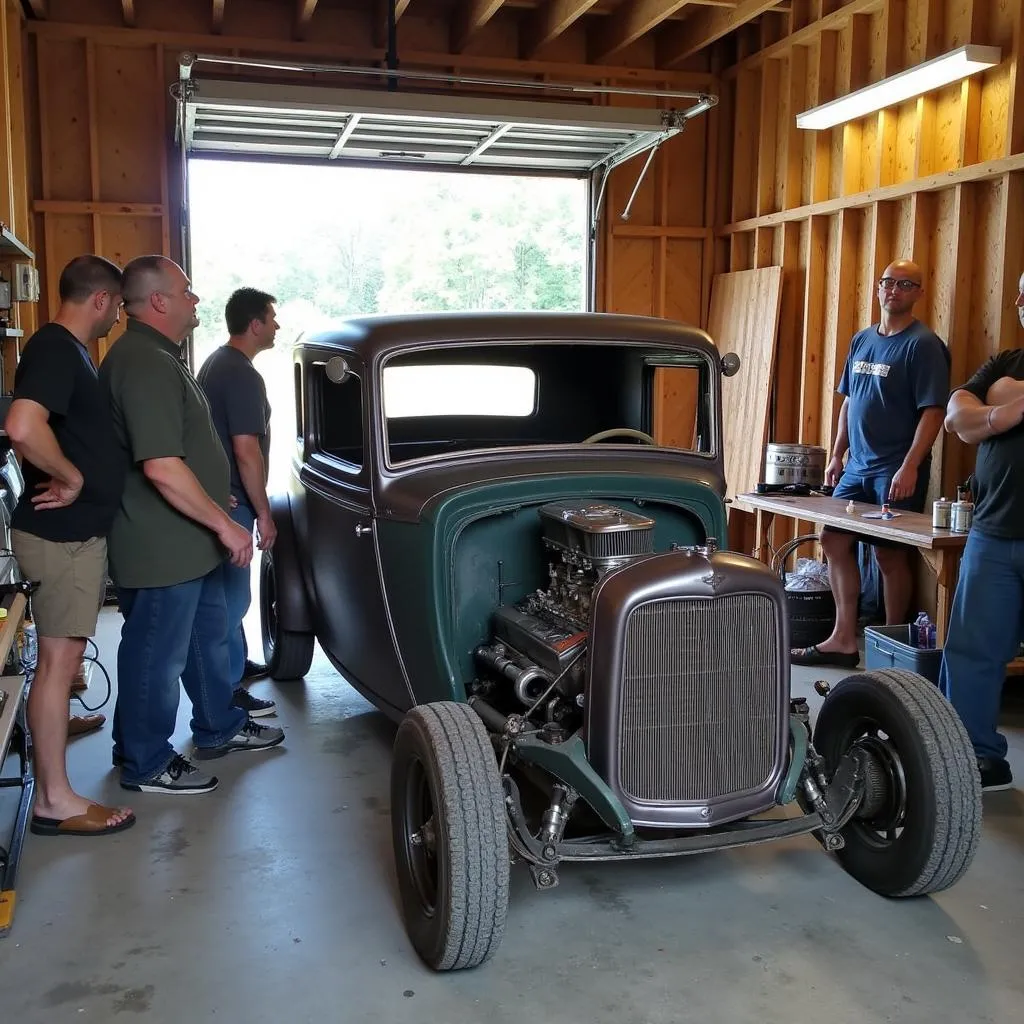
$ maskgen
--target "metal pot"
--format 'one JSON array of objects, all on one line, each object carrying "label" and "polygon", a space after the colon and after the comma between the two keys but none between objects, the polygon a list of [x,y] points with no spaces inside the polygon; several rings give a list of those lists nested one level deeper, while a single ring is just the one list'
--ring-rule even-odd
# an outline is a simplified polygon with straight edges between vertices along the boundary
[{"label": "metal pot", "polygon": [[796,444],[770,443],[766,446],[764,482],[770,484],[804,484],[813,488],[821,487],[824,482],[824,473],[826,462],[826,449],[816,446]]}]

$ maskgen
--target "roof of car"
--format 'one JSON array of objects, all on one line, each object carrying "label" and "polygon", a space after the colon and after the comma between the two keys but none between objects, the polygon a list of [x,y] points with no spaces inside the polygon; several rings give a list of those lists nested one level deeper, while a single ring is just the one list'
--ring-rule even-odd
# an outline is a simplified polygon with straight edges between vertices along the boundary
[{"label": "roof of car", "polygon": [[619,342],[649,343],[660,347],[703,350],[714,358],[719,352],[710,337],[699,328],[662,318],[605,313],[521,312],[472,312],[367,316],[344,320],[335,328],[314,333],[302,338],[298,344],[320,347],[334,347],[357,355],[367,364],[382,356],[396,351],[432,344],[516,341],[594,342],[600,343]]}]

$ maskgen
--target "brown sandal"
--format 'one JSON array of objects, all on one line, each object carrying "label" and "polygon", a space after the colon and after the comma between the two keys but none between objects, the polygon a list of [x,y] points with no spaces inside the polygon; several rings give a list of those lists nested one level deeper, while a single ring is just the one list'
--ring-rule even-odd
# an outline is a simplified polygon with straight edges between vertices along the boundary
[{"label": "brown sandal", "polygon": [[91,836],[111,834],[125,830],[135,824],[136,819],[133,812],[121,821],[113,825],[107,825],[107,819],[120,810],[93,803],[85,813],[64,819],[47,818],[33,815],[30,824],[32,834],[54,836],[70,835],[79,836]]},{"label": "brown sandal", "polygon": [[104,725],[106,720],[104,715],[100,714],[92,714],[84,716],[71,716],[68,725],[68,737],[78,736],[92,732],[100,728]]}]

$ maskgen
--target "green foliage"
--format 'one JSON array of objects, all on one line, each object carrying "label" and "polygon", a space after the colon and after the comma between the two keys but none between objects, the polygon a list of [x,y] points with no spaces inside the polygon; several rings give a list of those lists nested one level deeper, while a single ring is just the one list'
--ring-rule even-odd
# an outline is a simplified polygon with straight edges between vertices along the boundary
[{"label": "green foliage", "polygon": [[222,309],[233,290],[245,284],[274,293],[280,330],[275,350],[257,358],[274,411],[270,483],[287,471],[292,441],[291,345],[300,334],[323,329],[345,317],[364,314],[477,310],[580,310],[585,304],[586,192],[578,180],[303,166],[192,160],[190,170],[193,289],[200,295],[200,325],[193,334],[197,364],[227,338]]}]

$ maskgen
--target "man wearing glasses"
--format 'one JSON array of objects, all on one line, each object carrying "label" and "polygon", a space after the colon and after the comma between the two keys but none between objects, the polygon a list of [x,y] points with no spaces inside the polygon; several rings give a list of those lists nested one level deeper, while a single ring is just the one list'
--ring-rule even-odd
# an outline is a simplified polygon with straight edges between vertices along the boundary
[{"label": "man wearing glasses", "polygon": [[[944,342],[912,314],[922,292],[920,269],[910,260],[897,260],[887,267],[878,283],[880,321],[854,335],[838,390],[844,396],[832,455],[825,474],[825,483],[835,486],[834,497],[872,505],[889,504],[892,509],[923,511],[928,484],[932,446],[943,423],[950,382],[950,358]],[[836,621],[832,634],[820,644],[791,651],[792,664],[855,667],[859,662],[856,628],[861,579],[855,551],[855,533],[826,527],[820,539],[828,561],[831,587],[836,603]],[[912,576],[906,547],[871,537],[883,582],[886,624],[906,623],[912,588]]]},{"label": "man wearing glasses", "polygon": [[198,301],[182,268],[163,256],[143,256],[130,261],[124,269],[123,296],[128,328],[101,365],[100,378],[108,394],[118,437],[131,462],[124,494],[109,537],[110,566],[125,619],[118,654],[118,692],[114,720],[114,761],[121,769],[121,787],[135,791],[183,795],[210,792],[218,781],[174,750],[169,741],[175,727],[180,678],[193,706],[191,729],[198,759],[216,758],[235,750],[264,750],[283,741],[282,729],[263,727],[234,705],[228,657],[228,629],[222,563],[226,557],[235,567],[248,565],[253,555],[253,536],[229,516],[230,476],[227,459],[200,388],[181,358],[180,347],[197,322]]}]

